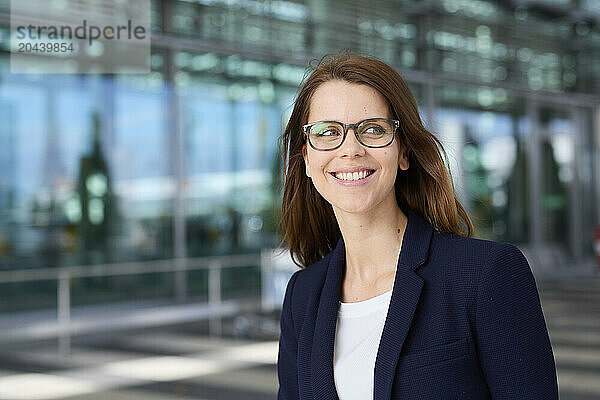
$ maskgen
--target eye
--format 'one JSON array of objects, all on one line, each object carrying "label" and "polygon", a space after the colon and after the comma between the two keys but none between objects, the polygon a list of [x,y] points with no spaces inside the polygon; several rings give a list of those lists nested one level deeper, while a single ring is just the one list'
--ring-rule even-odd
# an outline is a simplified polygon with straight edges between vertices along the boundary
[{"label": "eye", "polygon": [[374,124],[364,127],[362,130],[362,134],[365,134],[371,136],[380,136],[385,134],[387,130],[383,127],[379,125]]},{"label": "eye", "polygon": [[317,126],[317,125],[313,127],[312,132],[314,135],[324,137],[337,136],[341,135],[341,132],[339,128],[334,126]]},{"label": "eye", "polygon": [[323,130],[318,134],[321,136],[332,136],[340,134],[338,133],[336,129],[332,128],[328,128],[330,129]]}]

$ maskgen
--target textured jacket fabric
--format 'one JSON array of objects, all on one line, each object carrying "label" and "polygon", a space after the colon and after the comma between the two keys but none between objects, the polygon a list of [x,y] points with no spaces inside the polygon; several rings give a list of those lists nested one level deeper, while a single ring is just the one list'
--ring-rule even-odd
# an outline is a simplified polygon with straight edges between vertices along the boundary
[{"label": "textured jacket fabric", "polygon": [[[391,300],[376,358],[374,374],[374,400],[403,399],[492,399],[549,400],[558,399],[557,379],[553,354],[533,275],[527,261],[519,249],[511,244],[463,237],[437,231],[417,213],[403,203],[402,208],[408,220],[399,257]],[[345,260],[345,249],[342,237],[333,251],[316,263],[294,273],[288,283],[282,310],[278,360],[279,400],[338,400],[334,381],[333,364],[334,341]]]}]

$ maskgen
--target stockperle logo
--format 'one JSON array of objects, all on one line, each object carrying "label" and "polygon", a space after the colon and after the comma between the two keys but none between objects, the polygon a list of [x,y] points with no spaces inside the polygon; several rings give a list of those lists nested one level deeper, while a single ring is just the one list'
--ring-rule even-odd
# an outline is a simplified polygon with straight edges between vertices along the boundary
[{"label": "stockperle logo", "polygon": [[150,73],[150,0],[20,0],[11,2],[11,73]]}]

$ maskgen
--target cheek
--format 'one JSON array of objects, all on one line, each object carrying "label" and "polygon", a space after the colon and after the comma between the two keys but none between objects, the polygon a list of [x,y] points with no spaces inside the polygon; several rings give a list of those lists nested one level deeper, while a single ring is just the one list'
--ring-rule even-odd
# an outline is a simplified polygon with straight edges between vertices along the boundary
[{"label": "cheek", "polygon": [[326,163],[322,162],[317,162],[319,163],[314,164],[314,169],[313,171],[315,175],[315,177],[321,177],[324,172],[325,172],[326,168]]},{"label": "cheek", "polygon": [[385,150],[383,154],[383,159],[384,159],[386,163],[397,163],[399,156],[399,155],[398,151],[394,150]]},{"label": "cheek", "polygon": [[324,159],[318,155],[312,154],[310,158],[310,168],[314,171],[323,171],[326,167],[328,160]]},{"label": "cheek", "polygon": [[399,161],[399,155],[397,151],[395,151],[385,150],[382,155],[381,162],[386,165],[390,166],[393,165],[397,165]]}]

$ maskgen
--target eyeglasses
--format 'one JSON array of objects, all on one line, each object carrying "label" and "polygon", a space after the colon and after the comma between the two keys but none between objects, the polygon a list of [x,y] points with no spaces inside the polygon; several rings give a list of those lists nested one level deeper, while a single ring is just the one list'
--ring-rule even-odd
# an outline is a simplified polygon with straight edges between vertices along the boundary
[{"label": "eyeglasses", "polygon": [[360,144],[366,147],[375,148],[385,147],[391,144],[394,138],[394,133],[400,126],[400,122],[396,120],[381,118],[371,118],[352,124],[346,124],[335,121],[321,121],[308,124],[302,126],[305,140],[307,138],[310,145],[313,149],[326,151],[335,149],[341,146],[345,139],[349,128],[353,129],[356,137]]}]

